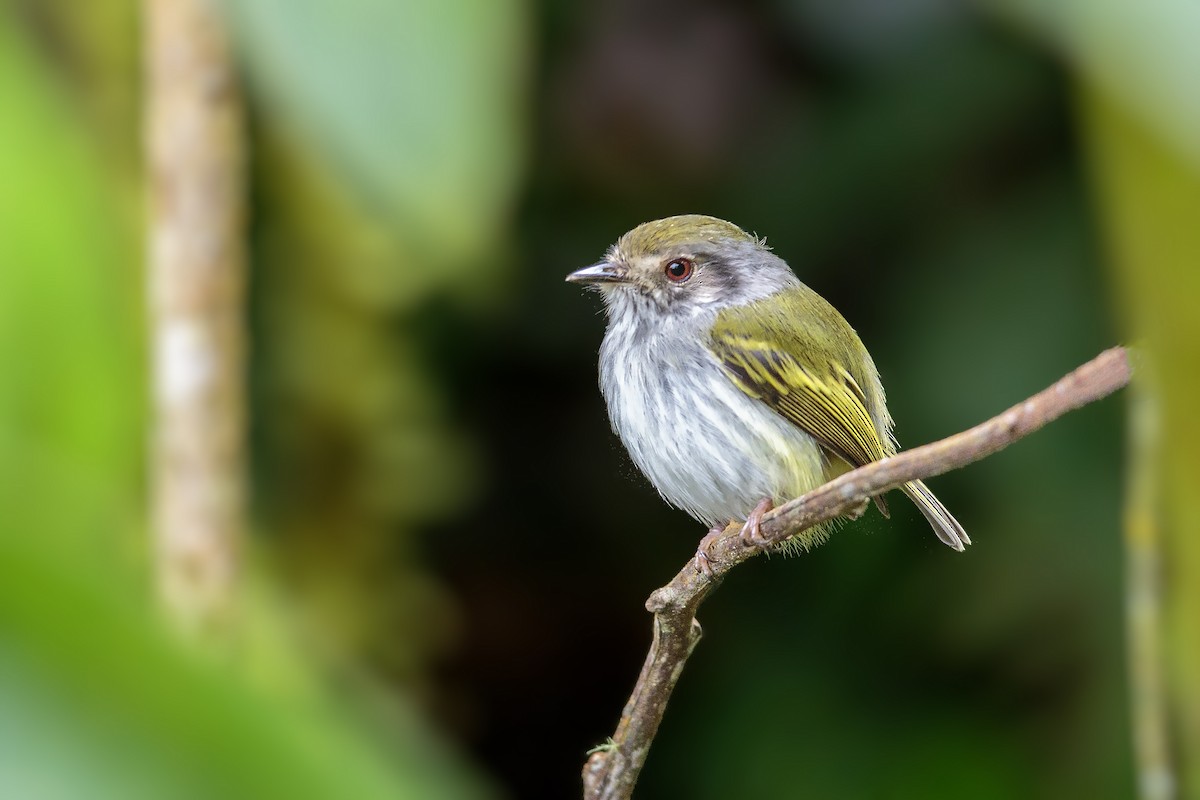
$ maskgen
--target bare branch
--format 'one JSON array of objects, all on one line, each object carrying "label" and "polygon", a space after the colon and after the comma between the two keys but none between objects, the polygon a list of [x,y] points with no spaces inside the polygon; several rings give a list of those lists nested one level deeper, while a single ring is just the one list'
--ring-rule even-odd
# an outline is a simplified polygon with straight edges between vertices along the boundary
[{"label": "bare branch", "polygon": [[149,299],[152,325],[154,409],[152,484],[158,592],[173,621],[190,633],[220,631],[231,611],[244,511],[243,297],[245,280],[243,163],[244,141],[241,106],[236,77],[224,31],[212,0],[145,0],[146,130],[149,185]]},{"label": "bare branch", "polygon": [[[990,455],[1070,411],[1111,394],[1128,383],[1131,372],[1127,350],[1119,347],[1107,350],[1040,393],[977,426],[944,439],[853,470],[764,516],[760,531],[774,545],[822,522],[852,513],[872,497],[916,479],[928,478],[959,468]],[[632,694],[624,710],[611,744],[591,754],[583,769],[584,800],[623,800],[630,797],[685,662],[700,639],[700,627],[695,618],[696,610],[726,571],[764,551],[743,545],[738,524],[730,525],[711,547],[713,575],[711,579],[697,571],[690,561],[667,585],[655,591],[647,601],[647,609],[654,614],[654,640]]]}]

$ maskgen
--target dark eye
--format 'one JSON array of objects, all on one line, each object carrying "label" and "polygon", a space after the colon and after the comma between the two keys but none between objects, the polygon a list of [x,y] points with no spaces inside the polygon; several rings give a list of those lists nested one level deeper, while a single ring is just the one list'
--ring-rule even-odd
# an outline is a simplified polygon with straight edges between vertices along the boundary
[{"label": "dark eye", "polygon": [[686,281],[692,276],[694,269],[694,264],[690,259],[680,258],[668,262],[665,267],[665,275],[671,282],[682,283]]}]

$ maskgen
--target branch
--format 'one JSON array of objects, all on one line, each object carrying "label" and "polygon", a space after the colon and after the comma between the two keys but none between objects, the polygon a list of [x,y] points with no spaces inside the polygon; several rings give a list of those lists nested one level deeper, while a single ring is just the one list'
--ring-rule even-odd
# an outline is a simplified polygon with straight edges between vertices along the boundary
[{"label": "branch", "polygon": [[227,39],[214,3],[209,0],[145,0],[146,129],[149,213],[148,265],[154,393],[152,499],[159,595],[170,617],[189,634],[219,635],[226,630],[232,609],[244,515],[244,283],[244,139],[240,95]]},{"label": "branch", "polygon": [[[760,528],[769,545],[778,544],[808,528],[839,516],[852,515],[872,497],[916,479],[930,478],[970,464],[1002,449],[1070,411],[1107,396],[1129,382],[1131,371],[1127,350],[1118,346],[1100,354],[1040,393],[977,426],[948,438],[860,467],[766,514]],[[694,614],[725,572],[764,551],[741,543],[740,524],[731,524],[709,548],[713,577],[709,578],[697,571],[691,561],[665,586],[652,593],[645,606],[654,614],[654,638],[643,668],[611,742],[592,754],[583,768],[584,800],[624,800],[630,797],[683,666],[702,636]]]}]

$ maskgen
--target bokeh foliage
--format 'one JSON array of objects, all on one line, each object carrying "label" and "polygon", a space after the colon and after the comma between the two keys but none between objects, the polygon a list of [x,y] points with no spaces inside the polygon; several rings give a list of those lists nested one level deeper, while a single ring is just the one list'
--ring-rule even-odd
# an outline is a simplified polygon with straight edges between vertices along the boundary
[{"label": "bokeh foliage", "polygon": [[[0,193],[0,363],[6,376],[0,391],[0,488],[5,509],[0,607],[0,683],[5,707],[0,785],[20,796],[485,797],[484,785],[413,712],[406,692],[381,697],[370,681],[344,675],[362,657],[352,632],[341,637],[332,655],[321,647],[323,625],[294,625],[295,596],[285,603],[255,567],[277,564],[273,546],[251,547],[239,641],[215,663],[199,661],[164,638],[147,607],[144,448],[147,432],[137,138],[135,4],[96,4],[80,15],[72,5],[11,3],[0,9],[0,82],[7,110],[0,131],[4,188]],[[475,29],[447,4],[444,16],[421,31],[421,42],[437,51],[439,40],[472,49],[463,31],[477,30],[480,58],[491,51],[513,62],[508,70],[491,63],[463,66],[461,83],[427,99],[475,115],[430,117],[423,135],[456,156],[469,144],[499,164],[488,187],[479,182],[470,214],[435,211],[418,220],[397,207],[381,215],[343,214],[340,236],[314,236],[329,247],[317,272],[352,265],[387,282],[435,287],[481,245],[454,235],[406,246],[388,231],[401,218],[422,234],[434,224],[467,226],[476,236],[495,239],[515,184],[519,43],[478,17]],[[347,514],[321,520],[352,539],[383,503],[389,522],[446,506],[449,467],[430,469],[437,456],[447,460],[449,433],[426,424],[438,415],[435,401],[422,397],[422,371],[416,366],[392,381],[392,347],[378,325],[352,324],[349,337],[311,329],[337,309],[318,302],[301,331],[325,347],[323,365],[344,364],[332,415],[369,427],[385,466],[429,477],[404,496],[357,479]],[[436,595],[418,567],[388,577],[388,621],[423,613],[410,597]],[[430,626],[391,627],[372,642],[395,641],[400,652],[429,650],[421,641],[445,639]],[[297,216],[329,202],[330,191],[298,192],[279,206]],[[337,87],[305,84],[304,109],[321,108]],[[321,597],[325,585],[357,584],[338,563],[331,563],[325,584],[301,597]],[[380,30],[393,29],[414,7],[381,8]],[[343,675],[338,696],[317,688],[325,668]],[[302,168],[278,173],[280,190],[308,179]],[[267,320],[283,318],[293,295],[281,290]],[[377,101],[385,74],[369,72],[365,92]],[[263,525],[294,544],[286,526],[267,513]],[[357,610],[336,620],[342,631],[372,614]],[[331,239],[360,243],[364,231],[376,240],[347,253]],[[427,154],[408,150],[410,167],[433,168]],[[381,351],[365,364],[345,356],[347,350]],[[259,22],[290,13],[282,7],[257,9]],[[487,82],[492,108],[481,108],[475,96]],[[389,136],[402,120],[394,118],[374,135]],[[379,308],[380,292],[369,286],[361,293]],[[344,20],[361,21],[360,9],[344,6]],[[407,665],[403,673],[411,690],[419,670]],[[406,417],[396,409],[404,400],[419,410]],[[396,267],[400,252],[411,254],[405,270]],[[440,143],[447,126],[457,133],[453,142]],[[263,333],[264,358],[274,340]],[[378,59],[380,47],[358,53]]]},{"label": "bokeh foliage", "polygon": [[[597,303],[560,282],[637,221],[690,210],[717,213],[758,232],[855,325],[880,365],[902,443],[915,444],[961,429],[1033,392],[1130,331],[1151,336],[1165,365],[1195,361],[1195,176],[1197,129],[1192,10],[1160,3],[1130,18],[1119,3],[995,4],[990,14],[940,3],[487,1],[228,2],[250,115],[252,430],[255,507],[242,633],[235,651],[206,661],[163,639],[147,608],[144,339],[135,3],[0,2],[0,692],[0,788],[38,788],[49,796],[244,796],[559,797],[576,793],[584,752],[610,732],[648,642],[643,597],[680,566],[701,532],[654,496],[609,435],[593,372],[602,326]],[[964,557],[940,548],[913,509],[895,501],[890,522],[872,513],[806,557],[746,565],[703,610],[706,635],[670,709],[640,790],[645,797],[1128,797],[1133,789],[1124,675],[1119,514],[1122,402],[1114,400],[1072,416],[1006,452],[934,484],[977,543]],[[1191,487],[1193,370],[1174,369],[1167,404],[1178,496]],[[1186,635],[1190,598],[1181,597],[1175,624]],[[1178,532],[1197,516],[1180,500]]]},{"label": "bokeh foliage", "polygon": [[[1139,466],[1162,479],[1146,512],[1150,520],[1130,520],[1139,525],[1152,524],[1160,572],[1147,578],[1163,599],[1162,653],[1158,656],[1165,683],[1169,756],[1176,759],[1180,792],[1189,797],[1200,794],[1200,773],[1192,756],[1200,751],[1200,635],[1196,624],[1200,593],[1192,577],[1200,568],[1200,523],[1195,488],[1200,477],[1195,448],[1200,445],[1200,429],[1192,412],[1200,398],[1200,382],[1193,367],[1200,362],[1200,329],[1194,307],[1200,288],[1200,162],[1173,145],[1161,128],[1132,113],[1094,84],[1085,85],[1081,105],[1091,132],[1090,141],[1114,251],[1114,282],[1126,299],[1122,313],[1128,327],[1139,334],[1143,370],[1153,419],[1132,433],[1151,438],[1149,462]],[[1130,535],[1146,535],[1145,531],[1130,529]]]}]

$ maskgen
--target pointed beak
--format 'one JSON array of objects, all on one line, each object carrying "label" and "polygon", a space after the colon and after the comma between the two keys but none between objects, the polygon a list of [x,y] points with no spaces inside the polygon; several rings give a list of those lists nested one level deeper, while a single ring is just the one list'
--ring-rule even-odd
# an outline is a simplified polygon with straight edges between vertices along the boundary
[{"label": "pointed beak", "polygon": [[585,285],[624,282],[626,273],[624,269],[605,261],[597,263],[575,271],[566,276],[566,281]]}]

